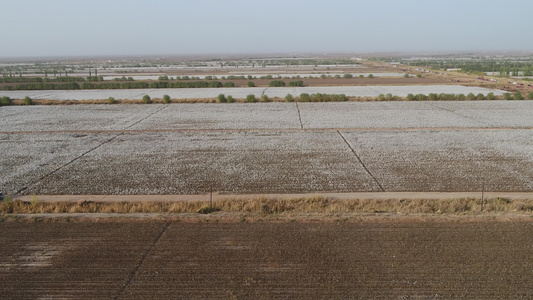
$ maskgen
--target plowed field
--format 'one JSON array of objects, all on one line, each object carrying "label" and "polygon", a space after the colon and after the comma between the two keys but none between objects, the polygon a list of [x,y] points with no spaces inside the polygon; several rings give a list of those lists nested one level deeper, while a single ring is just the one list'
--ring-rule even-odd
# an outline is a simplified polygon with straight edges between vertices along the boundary
[{"label": "plowed field", "polygon": [[0,224],[0,290],[2,299],[43,299],[70,298],[93,299],[111,298],[118,299],[261,299],[319,299],[372,298],[513,299],[533,297],[533,271],[533,221],[521,219],[470,219],[460,218],[445,221],[438,218],[422,219],[364,217],[344,222],[303,223],[299,222],[212,223],[114,221],[94,222],[49,222],[5,221]]}]

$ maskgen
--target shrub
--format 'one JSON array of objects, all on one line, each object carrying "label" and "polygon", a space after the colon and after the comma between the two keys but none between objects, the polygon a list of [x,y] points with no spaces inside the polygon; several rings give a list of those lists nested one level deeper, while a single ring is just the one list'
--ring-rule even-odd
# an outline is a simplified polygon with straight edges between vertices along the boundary
[{"label": "shrub", "polygon": [[470,100],[475,100],[477,99],[475,95],[473,93],[469,93],[467,96],[467,99]]},{"label": "shrub", "polygon": [[422,78],[422,75],[421,74],[417,74],[416,77],[418,78]]},{"label": "shrub", "polygon": [[411,101],[415,100],[415,96],[411,93],[410,93],[407,95],[407,99]]},{"label": "shrub", "polygon": [[348,79],[353,78],[353,75],[348,73],[347,73],[343,75],[343,79],[344,78]]},{"label": "shrub", "polygon": [[10,97],[4,96],[0,98],[0,106],[7,106],[12,105],[12,99]]},{"label": "shrub", "polygon": [[410,76],[410,75],[406,73],[405,75],[404,73],[404,78],[409,78]]},{"label": "shrub", "polygon": [[225,87],[233,87],[235,86],[234,82],[226,82],[222,85]]},{"label": "shrub", "polygon": [[248,81],[247,86],[250,87],[255,87],[255,83],[252,81]]},{"label": "shrub", "polygon": [[395,97],[390,93],[389,93],[385,95],[385,100],[389,101],[394,100]]},{"label": "shrub", "polygon": [[512,97],[510,93],[504,93],[503,96],[505,100],[512,100]]},{"label": "shrub", "polygon": [[109,104],[115,104],[116,102],[115,98],[114,97],[110,97],[107,99]]},{"label": "shrub", "polygon": [[438,100],[439,98],[438,94],[434,93],[430,93],[428,96],[428,99],[431,100]]},{"label": "shrub", "polygon": [[379,98],[377,99],[381,101],[385,100],[385,95],[383,94],[379,94],[377,98]]},{"label": "shrub", "polygon": [[478,99],[476,100],[485,100],[485,96],[481,93],[479,93],[476,98]]},{"label": "shrub", "polygon": [[306,93],[302,93],[301,95],[300,93],[299,100],[301,102],[310,102],[310,95]]},{"label": "shrub", "polygon": [[495,96],[493,92],[489,92],[491,93],[488,93],[486,98],[488,99],[486,100],[495,100],[496,97]]},{"label": "shrub", "polygon": [[168,104],[169,103],[171,102],[171,99],[169,95],[164,95],[163,98],[163,102]]},{"label": "shrub", "polygon": [[294,102],[294,98],[293,95],[289,94],[288,93],[285,97],[285,101],[288,102]]},{"label": "shrub", "polygon": [[533,92],[531,92],[527,95],[527,99],[529,100],[533,100]]},{"label": "shrub", "polygon": [[374,75],[373,74],[369,74],[368,77],[369,78],[374,78]]},{"label": "shrub", "polygon": [[144,95],[142,98],[142,103],[147,104],[153,103],[152,102],[151,97],[148,95]]},{"label": "shrub", "polygon": [[246,96],[245,101],[248,102],[257,102],[256,96],[252,94],[250,94]]},{"label": "shrub", "polygon": [[285,82],[281,80],[274,80],[276,81],[272,81],[269,83],[269,87],[281,87],[285,86]]},{"label": "shrub", "polygon": [[328,77],[324,74],[323,73],[320,77],[320,78],[325,79]]},{"label": "shrub", "polygon": [[418,94],[415,96],[416,100],[417,100],[421,101],[426,100],[426,96],[423,94]]},{"label": "shrub", "polygon": [[227,99],[224,94],[219,94],[218,97],[217,96],[219,102],[222,103],[226,103],[227,101]]},{"label": "shrub", "polygon": [[364,75],[360,74],[362,75],[359,75],[359,78],[364,78]]},{"label": "shrub", "polygon": [[457,100],[466,100],[466,96],[465,95],[461,93],[462,94],[458,94],[457,96]]},{"label": "shrub", "polygon": [[27,96],[26,96],[23,101],[24,105],[32,105],[33,103],[31,98]]},{"label": "shrub", "polygon": [[234,101],[233,97],[230,95],[228,95],[226,99],[227,103],[233,103]]},{"label": "shrub", "polygon": [[270,100],[268,96],[267,95],[263,95],[262,97],[261,95],[261,101],[264,102],[269,102]]},{"label": "shrub", "polygon": [[299,80],[300,81],[295,81],[289,82],[289,86],[294,87],[302,87],[303,85],[303,81]]},{"label": "shrub", "polygon": [[523,100],[523,96],[521,92],[515,92],[514,95],[514,100]]}]

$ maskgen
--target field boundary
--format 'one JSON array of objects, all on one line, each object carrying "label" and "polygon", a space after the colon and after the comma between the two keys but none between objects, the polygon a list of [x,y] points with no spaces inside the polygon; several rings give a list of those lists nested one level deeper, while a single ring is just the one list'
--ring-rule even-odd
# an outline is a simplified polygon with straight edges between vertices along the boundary
[{"label": "field boundary", "polygon": [[[445,199],[453,199],[470,198],[481,199],[482,191],[477,192],[365,192],[343,193],[334,193],[330,192],[301,194],[224,194],[212,193],[212,200],[235,199],[255,199],[259,198],[282,199],[295,199],[300,198],[323,197],[338,200],[365,199],[385,200],[396,199],[430,199],[434,200]],[[153,201],[168,202],[191,201],[210,201],[211,194],[179,194],[177,195],[27,195],[13,196],[14,200],[28,201],[32,201],[36,200],[46,202],[73,202],[84,201],[107,202],[134,202]],[[533,192],[484,192],[484,199],[499,198],[504,198],[512,200],[533,200]]]}]

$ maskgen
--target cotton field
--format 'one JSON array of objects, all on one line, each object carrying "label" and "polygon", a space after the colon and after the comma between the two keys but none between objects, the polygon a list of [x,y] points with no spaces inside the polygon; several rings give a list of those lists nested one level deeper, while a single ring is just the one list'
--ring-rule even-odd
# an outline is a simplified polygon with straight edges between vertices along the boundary
[{"label": "cotton field", "polygon": [[33,99],[66,100],[104,100],[113,97],[116,99],[141,99],[144,95],[148,95],[153,98],[161,98],[165,95],[169,95],[172,99],[194,99],[215,98],[220,94],[230,95],[236,98],[245,98],[248,94],[253,94],[257,97],[264,95],[271,97],[284,97],[288,94],[297,95],[304,93],[344,94],[353,97],[376,97],[380,94],[391,94],[396,96],[405,97],[410,93],[415,94],[423,94],[427,95],[431,93],[462,94],[466,94],[471,93],[476,94],[481,93],[485,95],[492,92],[496,95],[502,95],[503,91],[478,87],[474,87],[455,85],[412,85],[408,86],[334,86],[312,87],[273,87],[267,88],[263,87],[245,88],[191,88],[169,89],[135,89],[113,90],[65,90],[21,91],[1,91],[0,96],[6,96],[17,99],[22,99],[27,96]]},{"label": "cotton field", "polygon": [[200,104],[30,106],[0,107],[0,188],[8,194],[202,194],[212,190],[219,193],[270,193],[416,191],[450,192],[479,191],[484,183],[486,191],[533,191],[533,117],[533,101],[494,101],[434,102],[387,102]]}]

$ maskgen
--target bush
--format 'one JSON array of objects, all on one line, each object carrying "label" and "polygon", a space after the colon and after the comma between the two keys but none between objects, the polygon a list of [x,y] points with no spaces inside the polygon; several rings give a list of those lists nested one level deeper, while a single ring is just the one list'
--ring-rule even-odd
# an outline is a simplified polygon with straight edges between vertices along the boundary
[{"label": "bush", "polygon": [[421,74],[417,74],[416,77],[418,78],[422,78],[422,75]]},{"label": "bush", "polygon": [[261,101],[264,102],[269,102],[270,100],[268,96],[267,95],[263,95],[261,98]]},{"label": "bush", "polygon": [[32,105],[33,103],[31,98],[27,96],[26,96],[23,101],[24,105]]},{"label": "bush", "polygon": [[144,95],[142,98],[142,103],[147,104],[153,103],[152,102],[151,97],[148,95]]},{"label": "bush", "polygon": [[115,98],[113,97],[109,97],[108,99],[108,103],[111,104],[115,104],[116,102]]},{"label": "bush", "polygon": [[169,95],[164,95],[163,98],[163,103],[166,103],[167,104],[171,102],[171,99]]},{"label": "bush", "polygon": [[512,97],[510,93],[504,93],[503,96],[505,100],[512,100]]},{"label": "bush", "polygon": [[383,94],[379,94],[377,98],[379,98],[377,99],[381,101],[385,100],[385,95]]},{"label": "bush", "polygon": [[255,83],[252,81],[248,81],[247,86],[250,87],[255,87]]},{"label": "bush", "polygon": [[434,93],[430,93],[428,96],[428,99],[431,100],[439,100],[439,98],[438,94]]},{"label": "bush", "polygon": [[245,101],[248,102],[257,102],[256,96],[252,94],[250,94],[246,96]]},{"label": "bush", "polygon": [[294,87],[302,87],[303,85],[303,81],[299,80],[301,81],[295,81],[289,82],[289,86]]},{"label": "bush", "polygon": [[294,102],[294,98],[292,94],[287,94],[285,97],[285,101],[288,102]]},{"label": "bush", "polygon": [[374,78],[374,75],[373,74],[369,74],[368,77],[369,78]]},{"label": "bush", "polygon": [[411,101],[415,100],[415,96],[411,93],[410,93],[407,95],[407,99]]},{"label": "bush", "polygon": [[485,100],[485,96],[481,93],[479,93],[476,98],[478,99],[476,100]]},{"label": "bush", "polygon": [[405,75],[404,73],[404,78],[409,78],[410,76],[410,75],[406,73]]},{"label": "bush", "polygon": [[222,85],[225,87],[233,87],[235,86],[234,82],[226,82]]},{"label": "bush", "polygon": [[12,105],[12,99],[10,97],[4,96],[0,98],[0,106],[7,106]]},{"label": "bush", "polygon": [[269,83],[269,87],[281,87],[285,86],[285,82],[281,80],[274,80],[276,81],[272,81]]},{"label": "bush", "polygon": [[423,94],[418,94],[415,96],[416,100],[421,101],[422,101],[426,100],[426,96]]},{"label": "bush", "polygon": [[465,95],[461,93],[462,94],[458,94],[457,96],[457,100],[466,100],[466,96]]},{"label": "bush", "polygon": [[489,92],[491,93],[488,93],[486,98],[488,99],[486,100],[495,100],[496,97],[495,96],[493,92]]},{"label": "bush", "polygon": [[389,93],[385,95],[385,100],[390,101],[394,100],[395,97],[390,93]]},{"label": "bush", "polygon": [[359,78],[364,78],[364,75],[360,74],[362,75],[359,75]]},{"label": "bush", "polygon": [[475,100],[477,99],[475,95],[473,93],[469,93],[467,96],[467,99],[470,100]]},{"label": "bush", "polygon": [[533,92],[531,92],[527,95],[527,99],[529,100],[533,100]]},{"label": "bush", "polygon": [[302,93],[301,95],[300,93],[299,100],[301,102],[310,102],[310,95],[306,93]]},{"label": "bush", "polygon": [[523,100],[523,96],[521,92],[515,92],[514,95],[514,100]]},{"label": "bush", "polygon": [[344,78],[348,79],[353,78],[353,75],[348,73],[347,73],[343,75],[343,79]]},{"label": "bush", "polygon": [[233,103],[234,101],[233,97],[230,95],[228,95],[226,99],[227,103]]},{"label": "bush", "polygon": [[218,97],[217,96],[219,102],[222,103],[226,103],[227,101],[227,99],[224,94],[219,94]]}]

